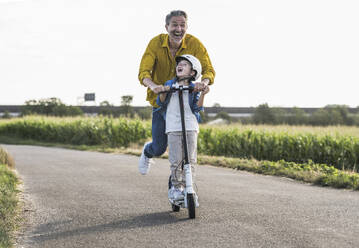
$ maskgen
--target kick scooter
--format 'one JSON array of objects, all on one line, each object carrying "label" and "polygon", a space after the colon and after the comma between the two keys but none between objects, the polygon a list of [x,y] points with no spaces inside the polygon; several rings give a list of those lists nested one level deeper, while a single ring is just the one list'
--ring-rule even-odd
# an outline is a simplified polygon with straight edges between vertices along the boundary
[{"label": "kick scooter", "polygon": [[[187,90],[192,91],[194,87],[179,85],[171,88],[169,91],[173,92],[178,91],[180,108],[180,112],[182,128],[183,144],[184,155],[184,159],[181,165],[181,168],[184,172],[185,176],[185,180],[184,199],[180,200],[174,201],[170,199],[169,200],[172,206],[172,211],[176,212],[180,211],[180,207],[188,209],[189,218],[193,219],[196,215],[195,212],[195,208],[199,206],[198,202],[198,198],[193,188],[192,175],[192,171],[191,166],[189,161],[188,152],[187,139],[185,123],[184,111],[183,96],[183,91]],[[171,188],[171,176],[169,179],[169,188]]]}]

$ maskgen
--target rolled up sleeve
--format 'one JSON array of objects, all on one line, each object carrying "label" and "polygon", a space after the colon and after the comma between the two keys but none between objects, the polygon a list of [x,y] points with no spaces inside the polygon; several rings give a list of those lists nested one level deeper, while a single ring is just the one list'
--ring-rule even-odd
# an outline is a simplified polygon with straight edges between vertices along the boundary
[{"label": "rolled up sleeve", "polygon": [[214,83],[215,73],[215,71],[213,67],[207,51],[203,44],[200,41],[199,43],[199,47],[198,51],[195,56],[200,60],[202,67],[202,79],[206,79],[205,78],[209,79],[210,83],[209,83],[210,85]]},{"label": "rolled up sleeve", "polygon": [[156,59],[155,53],[153,49],[153,42],[151,41],[146,49],[146,50],[142,57],[139,70],[138,78],[141,84],[143,85],[143,79],[146,78],[150,78],[152,81],[152,71],[154,67],[155,63],[155,57]]}]

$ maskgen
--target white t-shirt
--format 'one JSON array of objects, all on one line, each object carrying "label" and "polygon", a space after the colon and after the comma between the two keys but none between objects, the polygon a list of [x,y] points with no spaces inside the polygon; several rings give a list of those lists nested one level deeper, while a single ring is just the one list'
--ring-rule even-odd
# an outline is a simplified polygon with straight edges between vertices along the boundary
[{"label": "white t-shirt", "polygon": [[[171,97],[168,104],[166,114],[166,133],[180,131],[182,131],[180,109],[178,91],[172,93]],[[187,131],[199,131],[199,127],[196,116],[193,113],[190,107],[189,102],[189,92],[187,91],[183,91],[184,112],[185,120],[185,126]]]}]

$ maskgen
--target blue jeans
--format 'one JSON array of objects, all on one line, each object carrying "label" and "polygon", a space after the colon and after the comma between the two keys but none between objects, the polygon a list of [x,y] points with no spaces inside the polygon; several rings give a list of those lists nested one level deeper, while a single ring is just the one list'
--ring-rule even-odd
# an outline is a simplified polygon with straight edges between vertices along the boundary
[{"label": "blue jeans", "polygon": [[147,157],[151,158],[156,156],[160,156],[166,151],[167,147],[167,135],[165,132],[166,125],[165,124],[165,118],[161,110],[159,112],[157,108],[153,108],[152,115],[152,142],[146,145],[144,149],[144,153]]}]

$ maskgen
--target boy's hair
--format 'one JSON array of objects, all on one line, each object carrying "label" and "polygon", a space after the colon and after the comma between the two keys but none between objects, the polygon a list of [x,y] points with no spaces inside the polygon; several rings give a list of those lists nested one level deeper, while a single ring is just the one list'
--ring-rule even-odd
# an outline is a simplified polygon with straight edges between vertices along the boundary
[{"label": "boy's hair", "polygon": [[165,20],[166,24],[167,25],[171,24],[170,23],[171,18],[175,16],[183,16],[186,20],[187,22],[187,15],[185,11],[179,10],[174,10],[172,11],[167,15]]}]

